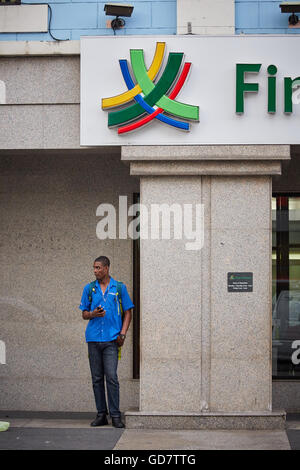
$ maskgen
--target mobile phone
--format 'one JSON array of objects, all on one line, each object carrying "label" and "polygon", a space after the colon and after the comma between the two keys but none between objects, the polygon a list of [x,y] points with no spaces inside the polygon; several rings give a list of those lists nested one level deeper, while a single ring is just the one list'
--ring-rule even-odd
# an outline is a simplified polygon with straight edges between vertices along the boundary
[{"label": "mobile phone", "polygon": [[101,311],[104,310],[102,306],[100,304],[97,308],[97,310]]}]

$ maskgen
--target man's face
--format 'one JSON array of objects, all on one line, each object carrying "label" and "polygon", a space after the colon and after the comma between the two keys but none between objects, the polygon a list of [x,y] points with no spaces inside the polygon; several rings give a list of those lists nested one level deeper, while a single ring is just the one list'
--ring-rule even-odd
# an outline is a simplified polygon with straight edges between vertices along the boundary
[{"label": "man's face", "polygon": [[103,266],[101,262],[94,262],[94,263],[93,267],[95,276],[97,280],[101,280],[107,276],[109,268],[107,267],[109,266]]}]

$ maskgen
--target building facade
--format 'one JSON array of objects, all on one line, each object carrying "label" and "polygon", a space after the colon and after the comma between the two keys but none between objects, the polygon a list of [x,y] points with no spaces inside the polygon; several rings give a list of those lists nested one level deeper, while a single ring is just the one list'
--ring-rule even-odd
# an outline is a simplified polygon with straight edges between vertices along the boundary
[{"label": "building facade", "polygon": [[[98,37],[99,50],[106,39],[118,41],[147,36],[153,43],[184,38],[194,41],[204,38],[293,38],[296,48],[287,52],[293,62],[298,42],[299,24],[289,24],[289,14],[281,13],[279,1],[135,0],[133,13],[122,28],[113,31],[110,17],[105,15],[104,2],[84,1],[23,2],[19,4],[0,4],[0,111],[2,124],[0,134],[1,196],[1,317],[0,406],[1,410],[40,411],[94,411],[94,405],[84,332],[86,325],[78,308],[83,286],[93,279],[92,262],[103,253],[111,259],[111,275],[125,282],[136,306],[119,368],[122,410],[127,412],[127,425],[138,426],[204,426],[203,415],[211,427],[220,418],[219,426],[230,426],[232,416],[238,416],[237,426],[244,426],[244,419],[252,419],[249,426],[266,426],[265,417],[274,427],[289,412],[300,410],[300,143],[298,135],[282,143],[275,131],[273,140],[264,143],[264,136],[257,133],[257,141],[233,143],[218,140],[190,145],[186,136],[174,144],[153,137],[146,143],[123,140],[93,144],[82,143],[82,89],[83,71],[80,44],[86,38]],[[120,196],[126,197],[127,207],[139,202],[149,209],[153,204],[198,203],[204,206],[204,244],[199,252],[185,250],[178,240],[148,240],[119,236],[104,239],[98,236],[101,204],[112,204],[120,215]],[[230,273],[252,272],[253,291],[232,294],[226,275]],[[237,48],[237,61],[241,61]]]}]

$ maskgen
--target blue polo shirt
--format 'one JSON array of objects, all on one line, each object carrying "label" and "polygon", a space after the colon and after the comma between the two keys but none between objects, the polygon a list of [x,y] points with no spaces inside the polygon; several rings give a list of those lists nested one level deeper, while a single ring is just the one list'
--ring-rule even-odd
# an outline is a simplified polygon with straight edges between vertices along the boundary
[{"label": "blue polo shirt", "polygon": [[[87,325],[85,334],[86,342],[106,342],[115,340],[118,336],[122,327],[122,319],[118,301],[117,300],[117,281],[110,277],[110,282],[106,289],[104,295],[98,281],[96,281],[95,288],[95,292],[92,293],[92,301],[90,306],[89,297],[90,284],[86,285],[83,290],[81,301],[79,308],[82,310],[92,311],[97,307],[101,305],[106,312],[104,317],[99,317],[89,320]],[[121,294],[123,310],[128,310],[134,308],[126,287],[123,283]]]}]

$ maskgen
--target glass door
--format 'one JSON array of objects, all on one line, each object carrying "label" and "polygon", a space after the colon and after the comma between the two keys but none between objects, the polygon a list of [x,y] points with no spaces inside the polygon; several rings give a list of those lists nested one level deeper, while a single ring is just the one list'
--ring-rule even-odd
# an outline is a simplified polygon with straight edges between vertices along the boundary
[{"label": "glass door", "polygon": [[273,276],[272,283],[272,356],[273,378],[288,379],[300,379],[300,195],[280,195],[272,197],[272,272]]}]

